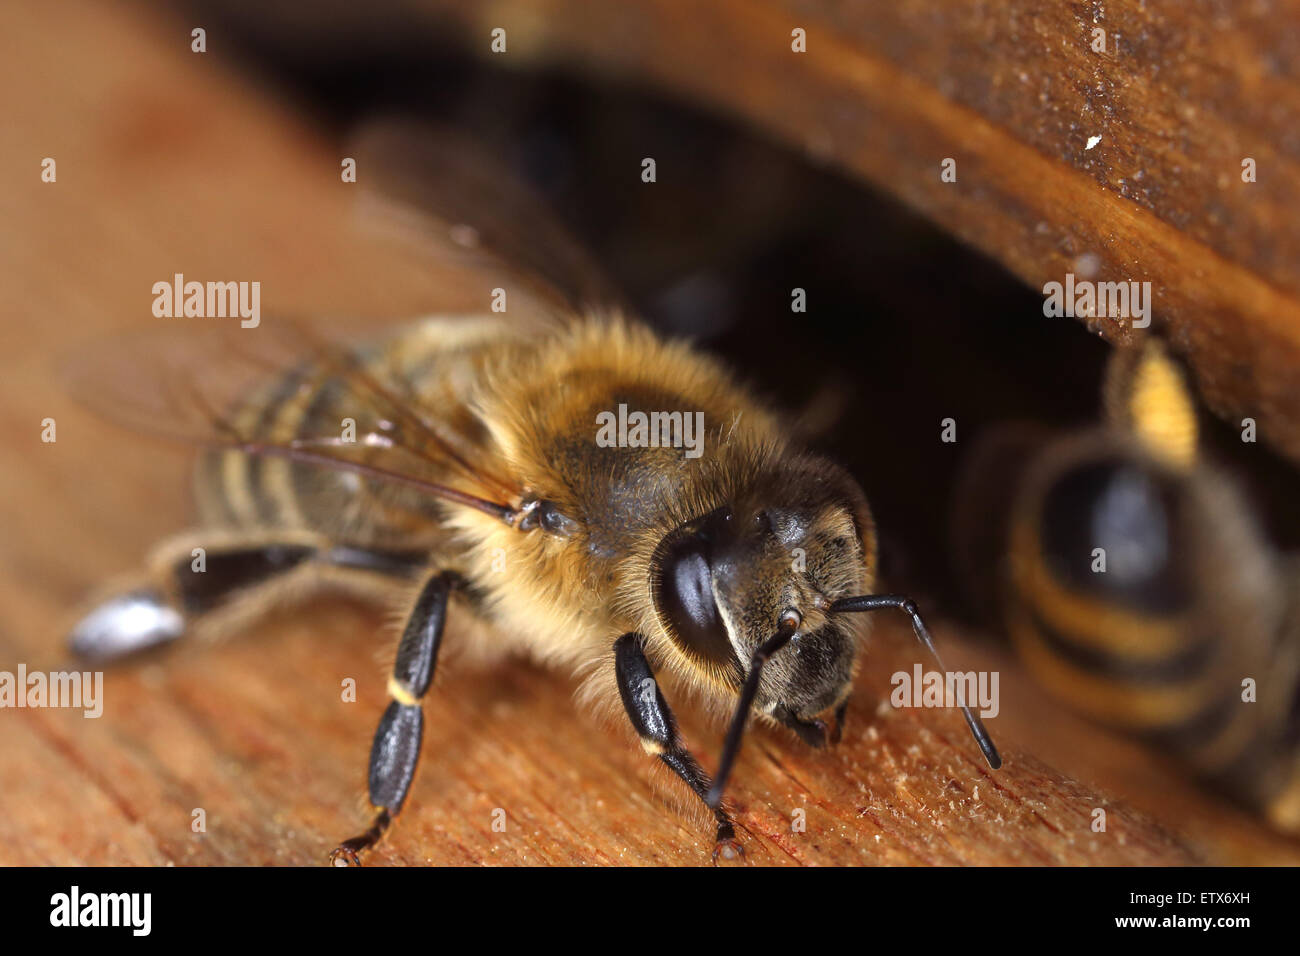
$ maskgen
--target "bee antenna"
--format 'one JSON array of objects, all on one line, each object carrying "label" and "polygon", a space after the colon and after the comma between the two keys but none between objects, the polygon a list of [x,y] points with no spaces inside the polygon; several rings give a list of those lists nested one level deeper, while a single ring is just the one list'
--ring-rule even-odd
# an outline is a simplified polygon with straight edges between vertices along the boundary
[{"label": "bee antenna", "polygon": [[[883,608],[897,608],[908,614],[911,618],[914,630],[919,641],[929,652],[938,668],[947,673],[929,632],[914,602],[905,596],[897,595],[863,595],[839,600],[832,604],[830,613],[874,611]],[[990,767],[995,770],[1001,767],[1001,758],[992,740],[979,717],[964,702],[960,705],[965,720]]]},{"label": "bee antenna", "polygon": [[707,806],[716,810],[721,803],[724,788],[738,753],[749,713],[760,682],[762,668],[766,661],[793,637],[797,629],[797,623],[782,624],[781,629],[754,652],[746,680],[724,744],[718,770],[710,788],[704,799]]}]

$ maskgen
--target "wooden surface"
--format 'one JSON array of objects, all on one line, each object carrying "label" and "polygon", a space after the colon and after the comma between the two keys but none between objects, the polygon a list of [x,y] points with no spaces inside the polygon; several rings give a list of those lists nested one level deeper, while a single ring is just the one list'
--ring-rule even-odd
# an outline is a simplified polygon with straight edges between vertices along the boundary
[{"label": "wooden surface", "polygon": [[[1300,463],[1300,114],[1300,5],[1294,0],[1241,4],[1226,0],[1114,0],[1107,2],[909,0],[845,3],[814,0],[653,0],[596,5],[580,0],[507,0],[487,5],[420,0],[419,7],[439,14],[429,33],[441,35],[452,22],[466,48],[511,67],[547,63],[613,75],[670,90],[687,100],[727,111],[898,197],[1039,289],[1069,272],[1098,281],[1151,281],[1155,325],[1190,363],[1206,403],[1230,421],[1256,417],[1262,439]],[[303,15],[290,19],[295,35],[338,37],[341,18],[311,22]],[[1090,322],[1111,340],[1132,334],[1118,319]],[[490,31],[504,27],[511,42],[504,56],[489,53]],[[940,182],[940,163],[949,156],[957,161],[957,182]],[[807,53],[791,52],[791,30],[806,30]],[[1257,182],[1242,182],[1242,160],[1256,160]],[[1107,30],[1107,53],[1092,51],[1095,28]]]},{"label": "wooden surface", "polygon": [[[187,521],[186,455],[107,428],[69,403],[51,372],[54,357],[107,331],[149,324],[152,283],[173,274],[262,280],[264,309],[351,311],[380,316],[475,305],[485,286],[400,247],[356,235],[333,149],[217,61],[188,53],[188,28],[98,6],[58,0],[0,7],[0,71],[8,121],[0,129],[0,555],[0,670],[67,668],[61,642],[69,611],[91,588],[136,564],[151,543]],[[280,616],[216,647],[187,647],[108,674],[103,718],[56,710],[0,710],[0,864],[316,864],[365,822],[361,801],[368,741],[386,700],[380,663],[391,638],[370,611],[334,602]],[[731,790],[751,864],[804,864],[1300,862],[1300,847],[1189,786],[1145,752],[1067,718],[1020,676],[1016,668],[939,621],[934,628],[954,668],[993,667],[1002,673],[1002,715],[989,723],[1007,764],[990,774],[955,713],[881,708],[891,673],[915,659],[911,639],[896,623],[877,629],[842,745],[827,753],[809,751],[788,735],[756,734],[743,752]],[[483,673],[447,667],[428,703],[423,768],[398,829],[371,861],[379,863],[705,864],[712,834],[622,727],[601,727],[575,708],[571,678],[514,665]],[[715,764],[721,733],[685,712],[684,729],[707,766]],[[58,157],[59,183],[40,183],[39,161]],[[40,443],[40,420],[57,419],[58,442]],[[343,703],[339,684],[349,676],[358,682],[358,702]],[[1107,832],[1091,832],[1092,811],[1107,809]],[[206,811],[206,833],[191,832],[193,809]],[[55,19],[58,42],[32,42]],[[807,832],[791,830],[795,809],[806,811]],[[507,813],[504,834],[490,827],[497,808]]]}]

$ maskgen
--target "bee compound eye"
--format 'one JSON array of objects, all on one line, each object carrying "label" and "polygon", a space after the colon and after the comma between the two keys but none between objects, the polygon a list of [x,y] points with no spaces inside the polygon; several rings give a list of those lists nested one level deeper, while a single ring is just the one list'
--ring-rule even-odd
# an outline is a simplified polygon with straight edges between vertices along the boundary
[{"label": "bee compound eye", "polygon": [[676,640],[690,652],[712,661],[729,661],[733,653],[726,627],[714,598],[712,587],[712,572],[706,543],[697,536],[687,536],[670,547],[664,555],[660,568],[656,599],[660,613]]},{"label": "bee compound eye", "polygon": [[665,608],[673,622],[684,636],[693,636],[697,633],[713,629],[718,624],[718,614],[711,590],[710,571],[707,559],[700,549],[687,546],[672,550],[665,562],[662,595]]}]

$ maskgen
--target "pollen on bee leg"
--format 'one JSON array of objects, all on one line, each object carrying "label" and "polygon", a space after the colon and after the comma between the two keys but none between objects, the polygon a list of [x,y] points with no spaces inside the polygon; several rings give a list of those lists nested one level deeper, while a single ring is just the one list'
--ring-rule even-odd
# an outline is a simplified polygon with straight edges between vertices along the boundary
[{"label": "pollen on bee leg", "polygon": [[394,676],[390,675],[387,684],[387,691],[391,697],[404,706],[419,706],[419,701],[408,686]]},{"label": "pollen on bee leg", "polygon": [[655,756],[662,756],[666,751],[665,747],[658,741],[652,738],[641,736],[640,742],[643,749],[648,755]]}]

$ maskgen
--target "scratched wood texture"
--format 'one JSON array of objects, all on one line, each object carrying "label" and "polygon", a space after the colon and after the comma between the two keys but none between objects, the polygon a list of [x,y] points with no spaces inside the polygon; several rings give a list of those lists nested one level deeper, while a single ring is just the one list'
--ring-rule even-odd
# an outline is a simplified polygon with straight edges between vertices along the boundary
[{"label": "scratched wood texture", "polygon": [[[180,270],[195,276],[258,277],[264,284],[263,308],[386,316],[481,303],[486,285],[392,242],[358,236],[333,146],[219,60],[188,53],[188,28],[134,8],[55,0],[0,7],[0,78],[7,120],[0,132],[0,585],[0,670],[69,667],[60,642],[69,610],[100,581],[134,566],[152,541],[186,524],[187,454],[110,429],[69,402],[51,371],[56,356],[108,332],[150,323],[151,284]],[[391,637],[367,608],[331,602],[279,616],[214,647],[187,647],[108,673],[101,719],[55,710],[0,710],[0,862],[4,864],[322,864],[332,846],[361,827],[365,756],[385,698],[380,660]],[[751,864],[1132,864],[1300,862],[1300,846],[1194,788],[1148,753],[1059,713],[1008,661],[940,621],[935,628],[952,666],[1000,671],[1003,713],[989,723],[1007,762],[998,774],[985,768],[955,713],[881,708],[890,673],[915,659],[906,630],[881,621],[838,749],[814,753],[786,735],[758,733],[743,752],[732,787],[738,822]],[[596,724],[574,705],[572,678],[513,663],[484,672],[447,668],[428,702],[423,768],[398,828],[370,861],[389,864],[705,864],[712,835],[670,780],[640,753],[626,728]],[[683,729],[708,766],[715,762],[721,732],[685,712]],[[58,183],[38,181],[43,156],[58,158]],[[358,681],[358,702],[345,704],[338,688],[347,676]],[[58,442],[40,443],[40,421],[57,419]],[[1097,807],[1109,813],[1104,834],[1089,829]],[[191,832],[193,809],[206,811],[206,833]],[[505,833],[491,829],[497,808],[508,816]],[[796,809],[805,811],[806,831],[791,828]]]}]

